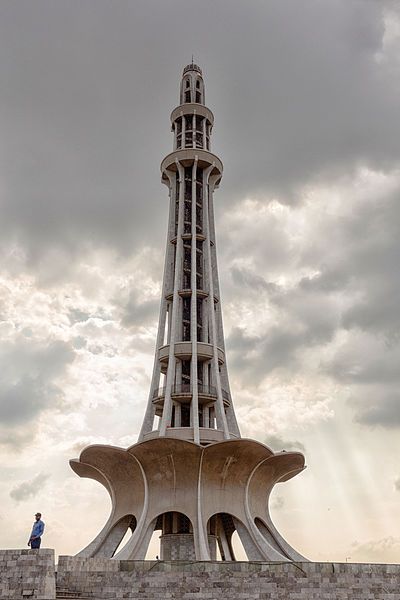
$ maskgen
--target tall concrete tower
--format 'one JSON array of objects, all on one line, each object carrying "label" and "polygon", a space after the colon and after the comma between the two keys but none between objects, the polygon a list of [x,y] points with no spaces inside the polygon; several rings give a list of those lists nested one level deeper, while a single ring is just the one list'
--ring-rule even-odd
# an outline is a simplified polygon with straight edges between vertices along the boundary
[{"label": "tall concrete tower", "polygon": [[[204,445],[240,436],[233,408],[229,386],[224,343],[217,265],[213,202],[214,191],[219,185],[222,175],[222,164],[219,158],[210,151],[212,130],[214,119],[213,113],[205,105],[205,90],[201,69],[194,63],[184,68],[180,91],[180,104],[171,114],[172,129],[174,136],[174,151],[164,159],[161,166],[162,180],[168,187],[170,200],[168,234],[158,334],[152,380],[147,409],[139,441],[161,436],[180,438]],[[158,429],[153,430],[154,416],[159,417]]]},{"label": "tall concrete tower", "polygon": [[[78,555],[128,559],[144,559],[154,531],[160,531],[160,559],[216,560],[218,547],[221,560],[236,560],[231,537],[236,530],[249,560],[285,561],[304,560],[278,533],[269,514],[268,502],[274,484],[286,481],[304,469],[304,456],[297,452],[274,452],[264,444],[240,437],[229,386],[223,331],[217,265],[213,197],[222,177],[222,162],[209,150],[214,117],[205,104],[205,90],[201,69],[194,63],[184,68],[180,90],[180,104],[171,114],[174,148],[161,164],[162,181],[168,186],[170,203],[164,275],[153,373],[147,407],[138,443],[127,449],[95,444],[83,450],[79,459],[70,460],[71,467],[78,475],[95,479],[104,485],[111,497],[112,507],[110,516],[101,533]],[[131,537],[121,549],[121,542],[128,530]]]}]

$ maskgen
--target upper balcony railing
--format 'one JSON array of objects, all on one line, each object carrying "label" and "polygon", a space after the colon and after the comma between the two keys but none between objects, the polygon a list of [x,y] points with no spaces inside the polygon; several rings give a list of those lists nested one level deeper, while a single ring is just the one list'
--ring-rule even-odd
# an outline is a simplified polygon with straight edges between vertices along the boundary
[{"label": "upper balcony railing", "polygon": [[[171,393],[172,396],[187,394],[192,394],[192,388],[191,384],[180,384],[172,386]],[[197,388],[199,395],[206,395],[217,399],[217,390],[214,386],[198,384]],[[165,397],[166,387],[160,387],[162,388],[155,389],[153,393],[153,399]],[[222,389],[222,395],[224,399],[229,402],[230,398],[229,394],[226,390]]]}]

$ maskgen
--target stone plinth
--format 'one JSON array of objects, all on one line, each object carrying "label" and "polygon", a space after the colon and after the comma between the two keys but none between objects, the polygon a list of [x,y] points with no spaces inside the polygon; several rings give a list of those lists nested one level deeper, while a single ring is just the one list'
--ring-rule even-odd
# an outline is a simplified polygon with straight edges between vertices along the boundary
[{"label": "stone plinth", "polygon": [[[219,600],[223,597],[235,600],[400,600],[400,565],[295,562],[291,563],[265,562],[252,562],[132,561],[60,556],[56,575],[53,550],[44,549],[39,551],[25,550],[0,550],[0,600],[54,600],[58,598],[81,598],[96,600],[196,600]],[[56,597],[56,578],[58,593]]]},{"label": "stone plinth", "polygon": [[[194,537],[192,533],[184,534],[178,533],[176,534],[165,534],[160,537],[161,544],[160,545],[161,550],[160,557],[162,561],[190,560],[188,561],[196,560],[195,552]],[[208,543],[210,548],[211,560],[216,560],[216,537],[212,535],[208,535]]]},{"label": "stone plinth", "polygon": [[0,550],[0,596],[1,600],[11,600],[24,598],[27,600],[55,600],[55,573],[54,550],[50,549],[35,550],[25,549],[11,549],[9,550]]},{"label": "stone plinth", "polygon": [[370,564],[316,563],[217,562],[161,561],[124,561],[95,558],[60,557],[57,578],[58,587],[67,589],[98,600],[114,599],[137,600],[219,600],[223,597],[234,600],[400,600],[400,565]]}]

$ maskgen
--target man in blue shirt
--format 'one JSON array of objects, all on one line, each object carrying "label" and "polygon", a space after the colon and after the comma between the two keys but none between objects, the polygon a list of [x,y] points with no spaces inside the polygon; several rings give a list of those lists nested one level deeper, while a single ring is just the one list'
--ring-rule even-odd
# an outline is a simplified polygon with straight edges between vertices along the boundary
[{"label": "man in blue shirt", "polygon": [[28,542],[28,546],[30,545],[32,549],[39,549],[41,542],[41,537],[44,531],[44,524],[41,518],[41,513],[35,513],[35,521],[33,525],[32,531]]}]

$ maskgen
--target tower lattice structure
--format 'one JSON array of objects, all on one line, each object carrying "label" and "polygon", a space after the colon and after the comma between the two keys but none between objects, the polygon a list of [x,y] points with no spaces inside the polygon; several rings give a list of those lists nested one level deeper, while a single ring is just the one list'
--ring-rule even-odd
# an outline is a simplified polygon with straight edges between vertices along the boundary
[{"label": "tower lattice structure", "polygon": [[[69,461],[72,468],[79,476],[95,479],[107,489],[112,503],[111,513],[103,528],[95,538],[78,556],[143,560],[154,532],[160,531],[160,559],[216,560],[218,554],[221,560],[236,560],[232,536],[237,532],[248,560],[284,561],[305,560],[276,530],[269,512],[269,498],[275,484],[289,480],[304,469],[304,456],[298,452],[275,452],[260,442],[241,438],[231,398],[225,352],[217,262],[213,197],[221,180],[223,168],[220,160],[210,149],[213,114],[206,106],[204,83],[200,67],[192,63],[183,70],[180,92],[180,104],[171,113],[174,148],[161,163],[162,181],[169,189],[169,219],[156,351],[147,408],[137,443],[126,449],[104,445],[92,445],[84,449],[79,458]],[[122,548],[120,543],[128,532],[130,537]]]}]

